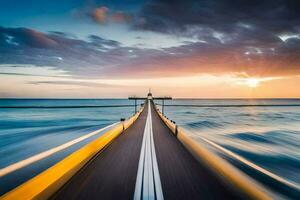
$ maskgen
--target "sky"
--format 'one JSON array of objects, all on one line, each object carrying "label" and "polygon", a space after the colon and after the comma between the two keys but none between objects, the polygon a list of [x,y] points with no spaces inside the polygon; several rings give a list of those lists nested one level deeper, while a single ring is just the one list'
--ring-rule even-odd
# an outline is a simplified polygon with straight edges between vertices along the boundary
[{"label": "sky", "polygon": [[184,98],[300,98],[300,0],[149,0],[140,1],[134,0],[50,0],[0,0],[0,98],[89,98],[126,97],[130,95],[145,95],[150,87],[155,95],[167,95]]}]

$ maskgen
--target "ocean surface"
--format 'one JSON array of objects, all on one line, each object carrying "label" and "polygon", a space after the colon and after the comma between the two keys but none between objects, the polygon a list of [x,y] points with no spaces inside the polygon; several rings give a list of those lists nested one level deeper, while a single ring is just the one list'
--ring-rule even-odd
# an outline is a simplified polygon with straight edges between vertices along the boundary
[{"label": "ocean surface", "polygon": [[[0,169],[9,166],[22,160],[27,159],[40,153],[71,141],[99,129],[120,121],[120,118],[128,118],[134,114],[134,102],[122,99],[106,99],[98,100],[94,99],[80,100],[30,99],[0,99]],[[103,132],[100,133],[73,145],[46,158],[17,170],[0,177],[0,195],[19,185],[29,179],[46,169],[81,147],[85,144],[99,137]],[[125,106],[123,107],[114,107],[116,106]]]},{"label": "ocean surface", "polygon": [[[299,199],[300,171],[300,99],[279,99],[209,100],[184,100],[177,99],[170,101],[166,101],[164,111],[166,116],[173,120],[197,141],[226,160],[240,170],[247,174],[264,187],[278,197],[285,199]],[[134,114],[134,102],[123,99],[96,99],[74,100],[36,99],[1,99],[0,104],[0,170],[13,164],[60,145],[117,122],[122,118],[127,118]],[[54,164],[79,148],[101,135],[103,131],[85,140],[34,163],[0,177],[0,195],[26,181]],[[161,105],[161,100],[155,102]]]},{"label": "ocean surface", "polygon": [[[165,106],[164,113],[169,119],[173,120],[197,141],[225,159],[236,167],[247,174],[278,197],[294,199],[300,199],[300,99],[258,99],[237,100],[176,100],[164,102],[169,106]],[[158,100],[156,104],[162,104]]]}]

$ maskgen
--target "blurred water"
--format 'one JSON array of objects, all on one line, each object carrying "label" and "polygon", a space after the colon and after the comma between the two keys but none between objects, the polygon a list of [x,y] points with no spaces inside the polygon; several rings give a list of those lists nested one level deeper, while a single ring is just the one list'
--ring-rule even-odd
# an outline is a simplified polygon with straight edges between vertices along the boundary
[{"label": "blurred water", "polygon": [[[256,100],[251,99],[247,100],[175,100],[164,103],[172,106],[165,106],[165,114],[171,119],[184,128],[198,142],[203,143],[202,137],[207,139],[265,169],[298,186],[300,185],[300,99],[274,99]],[[250,167],[235,159],[231,156],[219,151],[218,149],[212,148],[212,151],[214,151],[267,187],[277,193],[296,199],[300,197],[299,190],[289,187]],[[180,105],[194,105],[193,107],[189,106],[177,106]],[[156,103],[160,104],[162,102],[158,101]],[[194,106],[198,105],[202,107]]]},{"label": "blurred water", "polygon": [[[204,144],[202,138],[205,138],[265,169],[292,183],[300,185],[300,99],[250,100],[175,100],[166,102],[169,106],[165,106],[165,114],[185,129],[197,142]],[[133,102],[122,99],[107,99],[99,100],[95,99],[79,100],[32,99],[21,100],[11,99],[7,100],[1,99],[0,104],[0,168],[4,167],[62,144],[118,121],[123,117],[127,118],[134,113],[134,107],[92,107],[70,108],[46,108],[49,107],[124,105],[133,105]],[[15,187],[56,163],[85,144],[100,136],[100,133],[63,151],[0,178],[0,195]],[[292,199],[299,199],[299,190],[290,187],[244,164],[231,156],[208,145],[207,147],[227,160],[235,166],[246,173],[269,189],[276,193]],[[2,108],[6,107],[19,107],[30,107],[35,106],[44,108]]]},{"label": "blurred water", "polygon": [[[127,118],[134,114],[134,107],[102,107],[64,108],[48,108],[46,107],[83,106],[127,105],[134,105],[133,102],[123,99],[106,99],[68,100],[46,99],[0,99],[0,169],[27,158],[65,143],[86,134],[119,121],[122,118]],[[23,168],[5,176],[0,178],[0,195],[29,179],[35,175],[46,169],[87,143],[100,136],[102,133],[96,135],[54,155]],[[25,107],[39,106],[44,108],[2,108],[5,107]]]}]

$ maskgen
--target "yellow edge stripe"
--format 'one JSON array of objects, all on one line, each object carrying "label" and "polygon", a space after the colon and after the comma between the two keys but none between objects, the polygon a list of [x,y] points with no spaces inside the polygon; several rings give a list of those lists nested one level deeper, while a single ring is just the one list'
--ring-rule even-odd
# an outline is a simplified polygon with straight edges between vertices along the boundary
[{"label": "yellow edge stripe", "polygon": [[102,149],[123,132],[123,123],[124,125],[124,129],[126,129],[133,124],[138,117],[142,111],[144,107],[142,107],[141,110],[129,119],[124,122],[119,124],[115,127],[108,131],[97,139],[86,145],[68,156],[53,166],[41,173],[9,192],[0,197],[1,200],[15,200],[20,199],[24,200],[29,199],[39,199],[43,200],[48,198],[51,196],[61,187],[78,171],[98,152]]},{"label": "yellow edge stripe", "polygon": [[[249,177],[245,174],[239,171],[224,160],[218,156],[212,153],[207,149],[202,146],[187,135],[182,129],[178,128],[177,133],[177,137],[180,142],[187,148],[198,161],[205,161],[208,166],[214,169],[214,171],[226,179],[234,186],[246,195],[252,199],[268,200],[273,198],[268,195],[266,191],[262,190],[257,183],[256,183]],[[176,125],[162,115],[162,113],[157,109],[158,114],[165,124],[169,127],[171,131],[175,134],[176,129]]]}]

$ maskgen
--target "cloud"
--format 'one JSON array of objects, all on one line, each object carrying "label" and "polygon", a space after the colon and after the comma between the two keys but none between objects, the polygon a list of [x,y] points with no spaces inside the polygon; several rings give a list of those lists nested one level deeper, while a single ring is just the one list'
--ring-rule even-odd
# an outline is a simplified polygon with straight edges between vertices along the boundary
[{"label": "cloud", "polygon": [[58,46],[58,42],[54,40],[42,33],[31,29],[23,28],[8,28],[0,27],[0,34],[1,34],[0,38],[4,39],[8,43],[13,44],[16,46],[22,45],[26,46],[30,46],[36,48],[54,48]]},{"label": "cloud", "polygon": [[232,0],[187,0],[183,1],[179,0],[152,0],[145,4],[140,12],[140,16],[145,19],[145,23],[139,28],[149,30],[164,32],[185,32],[192,26],[199,26],[209,28],[223,32],[232,32],[236,27],[242,25],[246,28],[251,28],[266,29],[273,32],[295,31],[299,29],[298,24],[299,26],[300,12],[299,14],[300,4],[298,0],[254,0],[250,1]]},{"label": "cloud", "polygon": [[109,10],[107,7],[101,6],[103,7],[101,7],[94,9],[90,15],[92,19],[96,22],[100,24],[104,24],[106,22],[107,14]]},{"label": "cloud", "polygon": [[246,74],[250,76],[260,77],[289,76],[300,74],[300,39],[296,37],[289,38],[284,41],[266,31],[262,30],[258,32],[256,30],[244,25],[239,25],[233,34],[221,33],[211,29],[206,28],[203,32],[198,32],[199,28],[190,31],[191,34],[194,31],[203,38],[194,42],[188,42],[182,45],[168,48],[155,49],[125,46],[118,41],[106,39],[95,35],[91,35],[85,40],[75,38],[63,33],[44,33],[25,28],[8,28],[0,27],[0,64],[30,64],[40,66],[52,66],[57,69],[65,71],[68,75],[87,79],[100,78],[145,78],[179,76],[185,76],[204,73],[213,74]]},{"label": "cloud", "polygon": [[122,85],[117,85],[109,84],[99,83],[91,82],[77,81],[68,80],[64,81],[31,81],[27,82],[30,84],[37,85],[45,85],[43,84],[52,85],[70,85],[77,86],[92,87],[109,88],[119,88],[124,86]]},{"label": "cloud", "polygon": [[0,72],[0,75],[4,75],[19,76],[28,76],[33,77],[31,76],[42,77],[52,77],[50,78],[57,77],[62,77],[60,76],[53,76],[45,75],[39,74],[41,75],[37,74],[23,73],[6,72]]},{"label": "cloud", "polygon": [[[184,1],[176,0],[172,1],[166,0],[153,0],[144,4],[139,13],[139,17],[144,19],[144,23],[133,24],[133,28],[140,30],[151,31],[167,34],[194,38],[207,44],[202,51],[213,49],[217,52],[224,50],[224,55],[231,53],[227,51],[236,51],[232,56],[237,57],[247,63],[250,59],[256,61],[259,59],[265,62],[269,59],[277,59],[279,65],[293,57],[293,66],[298,62],[299,50],[296,46],[298,45],[299,37],[284,37],[290,42],[282,43],[282,35],[299,35],[300,31],[300,2],[296,0],[254,0],[250,1],[232,0],[188,0]],[[245,52],[249,56],[242,56]],[[274,64],[276,62],[269,61]]]},{"label": "cloud", "polygon": [[[30,64],[40,66],[52,66],[66,71],[73,75],[84,76],[92,74],[101,74],[101,68],[110,64],[113,56],[108,53],[113,49],[119,48],[121,44],[119,42],[112,40],[108,40],[95,35],[91,35],[88,40],[82,40],[71,38],[66,34],[43,33],[27,28],[8,28],[0,27],[0,64]],[[29,33],[35,33],[33,34],[27,34]]]},{"label": "cloud", "polygon": [[[127,23],[131,22],[134,18],[135,17],[131,14],[127,12],[118,10],[114,10],[107,8],[109,7],[102,6],[101,7],[91,8],[86,9],[83,11],[78,11],[81,12],[85,12],[87,13],[86,16],[90,17],[93,21],[101,25],[103,25],[109,23]],[[79,15],[82,16],[82,14]]]},{"label": "cloud", "polygon": [[[255,0],[251,1],[231,0],[188,0],[184,1],[176,0],[171,1],[167,0],[153,0],[145,3],[139,12],[138,17],[143,20],[143,23],[133,23],[134,29],[161,33],[174,36],[193,38],[199,41],[177,47],[165,49],[164,53],[152,60],[160,63],[164,68],[173,69],[178,72],[183,73],[188,71],[196,73],[209,72],[209,73],[226,72],[244,72],[249,74],[265,76],[272,74],[298,74],[300,70],[300,49],[299,45],[300,21],[300,2],[296,0]],[[158,70],[149,59],[152,70]],[[295,37],[285,37],[282,41],[282,35]],[[149,72],[145,69],[145,73]]]},{"label": "cloud", "polygon": [[120,41],[119,43],[118,41],[105,39],[95,35],[90,35],[89,38],[94,45],[97,46],[97,45],[100,46],[105,47],[103,46],[112,47],[120,47],[121,45]]}]

